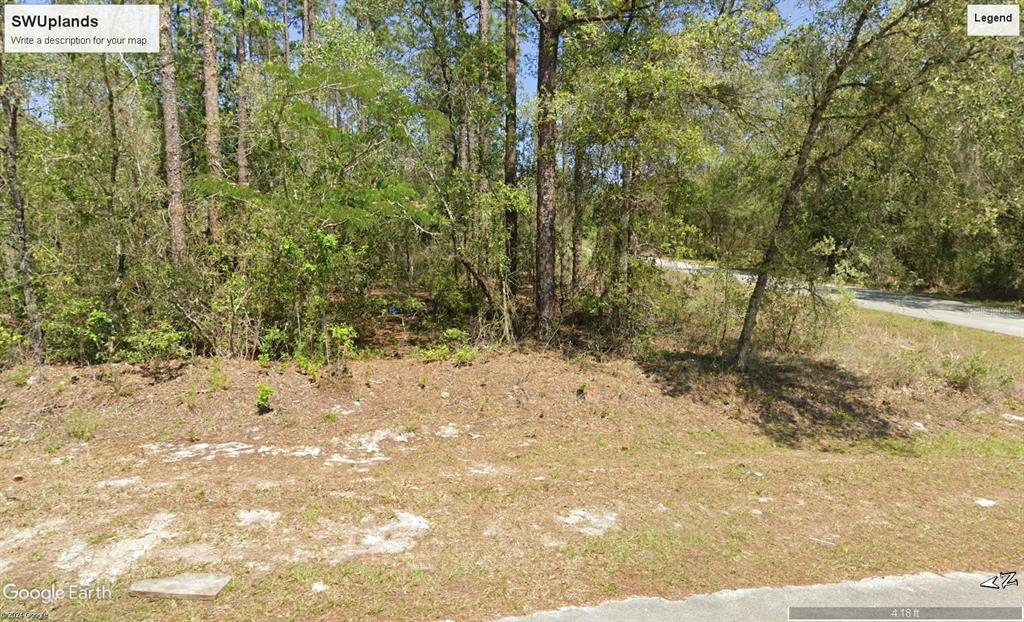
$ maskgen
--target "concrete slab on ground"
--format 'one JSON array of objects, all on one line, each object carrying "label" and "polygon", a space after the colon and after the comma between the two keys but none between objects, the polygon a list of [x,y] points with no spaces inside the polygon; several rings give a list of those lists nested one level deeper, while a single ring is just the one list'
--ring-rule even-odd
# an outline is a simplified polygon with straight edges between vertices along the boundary
[{"label": "concrete slab on ground", "polygon": [[232,577],[228,575],[185,573],[171,577],[143,580],[132,583],[129,589],[129,594],[133,596],[145,596],[149,597],[200,600],[213,600],[230,581]]}]

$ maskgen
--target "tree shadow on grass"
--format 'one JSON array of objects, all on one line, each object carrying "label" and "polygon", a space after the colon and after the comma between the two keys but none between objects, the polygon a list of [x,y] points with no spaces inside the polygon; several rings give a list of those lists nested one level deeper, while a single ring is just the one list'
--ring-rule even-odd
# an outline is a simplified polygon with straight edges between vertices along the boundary
[{"label": "tree shadow on grass", "polygon": [[813,443],[825,446],[834,441],[857,442],[901,438],[907,435],[900,423],[903,412],[879,396],[869,378],[854,373],[831,362],[791,356],[785,360],[762,360],[750,372],[740,373],[724,357],[688,352],[661,352],[640,363],[645,372],[659,384],[664,394],[671,396],[689,395],[694,399],[720,405],[728,395],[738,396],[745,406],[740,409],[740,418],[756,425],[775,442],[792,447]]}]

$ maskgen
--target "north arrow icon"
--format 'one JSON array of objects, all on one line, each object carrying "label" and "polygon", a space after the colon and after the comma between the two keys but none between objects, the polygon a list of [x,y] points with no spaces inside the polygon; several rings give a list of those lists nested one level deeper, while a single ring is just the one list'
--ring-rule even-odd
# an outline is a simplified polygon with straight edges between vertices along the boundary
[{"label": "north arrow icon", "polygon": [[1000,589],[1000,585],[997,583],[1001,575],[996,575],[981,583],[980,586],[984,588]]}]

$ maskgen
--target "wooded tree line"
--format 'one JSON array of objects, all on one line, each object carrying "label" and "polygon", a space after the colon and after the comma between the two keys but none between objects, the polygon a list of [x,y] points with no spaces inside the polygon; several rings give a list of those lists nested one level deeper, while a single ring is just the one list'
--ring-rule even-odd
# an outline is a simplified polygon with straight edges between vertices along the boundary
[{"label": "wooded tree line", "polygon": [[[967,38],[961,5],[945,0],[842,0],[811,6],[803,23],[787,26],[772,0],[473,0],[184,0],[162,4],[159,55],[5,55],[0,66],[4,144],[5,237],[0,312],[0,354],[78,361],[176,356],[185,351],[240,356],[329,358],[355,330],[365,339],[380,329],[382,313],[444,326],[473,322],[482,337],[509,340],[531,335],[545,341],[577,327],[604,347],[629,347],[648,336],[659,276],[646,258],[659,255],[709,260],[757,270],[737,348],[738,363],[748,364],[756,343],[758,313],[778,279],[841,280],[1014,298],[1024,290],[1024,142],[1020,135],[1024,66],[1020,39]],[[535,96],[523,97],[523,83],[536,79]]]}]

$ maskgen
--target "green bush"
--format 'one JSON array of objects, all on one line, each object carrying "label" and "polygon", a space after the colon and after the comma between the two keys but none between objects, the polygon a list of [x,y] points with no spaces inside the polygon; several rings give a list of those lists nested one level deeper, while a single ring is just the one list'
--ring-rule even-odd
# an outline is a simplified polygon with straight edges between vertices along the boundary
[{"label": "green bush", "polygon": [[123,339],[129,348],[126,358],[131,361],[136,362],[168,361],[183,358],[189,356],[189,351],[182,345],[186,337],[185,333],[175,330],[168,322],[157,322],[151,327],[135,331]]},{"label": "green bush", "polygon": [[281,329],[277,327],[273,327],[265,332],[260,341],[259,354],[259,360],[264,363],[281,358],[287,350],[289,339],[287,334]]},{"label": "green bush", "polygon": [[979,394],[992,393],[1003,389],[1012,383],[1012,377],[1004,372],[998,365],[991,363],[982,351],[968,356],[946,356],[941,363],[941,376],[948,385],[958,391]]},{"label": "green bush", "polygon": [[456,317],[463,316],[471,312],[473,306],[457,281],[447,276],[440,276],[431,285],[431,297],[435,305],[438,314],[449,317]]},{"label": "green bush", "polygon": [[444,338],[454,343],[463,345],[468,344],[470,337],[469,333],[463,330],[456,328],[450,328],[445,330],[443,334]]},{"label": "green bush", "polygon": [[467,366],[472,364],[478,354],[478,348],[466,346],[457,349],[452,357],[455,365],[458,366]]},{"label": "green bush", "polygon": [[640,354],[649,347],[657,319],[657,292],[664,288],[660,270],[646,261],[629,259],[628,272],[624,273],[605,267],[609,275],[603,290],[599,294],[589,293],[582,296],[580,307],[592,337],[591,348],[601,351],[615,351],[627,354]]},{"label": "green bush", "polygon": [[264,414],[269,413],[272,409],[270,405],[270,399],[273,394],[273,389],[269,386],[260,382],[257,387],[256,409],[259,414]]},{"label": "green bush", "polygon": [[20,348],[23,342],[23,337],[13,330],[0,325],[0,367],[15,359]]},{"label": "green bush", "polygon": [[106,359],[108,343],[114,332],[113,320],[97,301],[83,298],[70,298],[55,308],[43,327],[47,352],[50,359],[62,362],[82,362],[89,363],[100,362]]},{"label": "green bush", "polygon": [[[354,342],[358,335],[356,329],[347,324],[334,324],[329,327],[330,343],[337,352],[340,359],[346,358],[354,349]],[[330,357],[330,350],[327,355]]]}]

